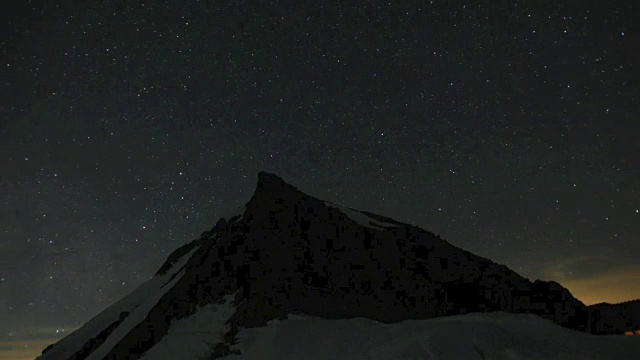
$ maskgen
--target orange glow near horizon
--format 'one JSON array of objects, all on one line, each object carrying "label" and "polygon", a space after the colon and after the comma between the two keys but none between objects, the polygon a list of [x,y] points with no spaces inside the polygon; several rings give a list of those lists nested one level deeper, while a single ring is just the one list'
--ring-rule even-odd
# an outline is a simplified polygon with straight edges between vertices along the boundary
[{"label": "orange glow near horizon", "polygon": [[57,333],[58,328],[48,325],[39,326],[35,325],[29,326],[25,324],[23,328],[17,329],[10,337],[6,338],[0,339],[0,359],[25,360],[32,360],[41,355],[42,351],[48,346],[57,342],[67,335],[72,333],[78,328],[71,326],[65,326],[66,332],[61,332]]},{"label": "orange glow near horizon", "polygon": [[[573,278],[567,275],[567,270],[561,267],[571,268],[573,264],[569,261],[568,263],[550,267],[545,270],[546,280],[552,280],[556,281],[569,290],[573,296],[580,300],[586,305],[591,305],[604,302],[614,304],[633,300],[640,299],[640,264],[622,267],[614,269],[587,277],[577,278]],[[574,273],[578,272],[577,268]]]},{"label": "orange glow near horizon", "polygon": [[25,360],[32,360],[41,355],[43,349],[47,347],[47,346],[60,340],[59,338],[53,338],[51,339],[46,339],[15,341],[0,341],[0,359]]}]

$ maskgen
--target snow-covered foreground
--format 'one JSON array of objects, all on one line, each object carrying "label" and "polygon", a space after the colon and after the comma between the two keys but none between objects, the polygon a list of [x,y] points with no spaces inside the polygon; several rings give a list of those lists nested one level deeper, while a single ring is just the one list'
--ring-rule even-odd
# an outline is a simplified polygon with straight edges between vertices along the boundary
[{"label": "snow-covered foreground", "polygon": [[209,304],[199,309],[191,316],[172,322],[167,334],[156,344],[143,355],[142,360],[205,359],[215,344],[223,341],[224,334],[227,330],[226,322],[233,314],[235,307],[231,304],[235,295],[227,295],[224,299],[224,304]]},{"label": "snow-covered foreground", "polygon": [[533,315],[504,313],[498,312],[447,317],[425,320],[411,320],[395,324],[384,324],[362,318],[342,320],[331,320],[303,317],[291,317],[287,320],[270,322],[266,328],[240,329],[238,349],[242,351],[242,355],[230,355],[223,358],[226,360],[245,359],[303,359],[307,360],[320,359],[461,359],[465,360],[486,359],[498,360],[505,359],[581,359],[640,359],[640,337],[612,336],[596,336],[562,328],[549,321]]}]

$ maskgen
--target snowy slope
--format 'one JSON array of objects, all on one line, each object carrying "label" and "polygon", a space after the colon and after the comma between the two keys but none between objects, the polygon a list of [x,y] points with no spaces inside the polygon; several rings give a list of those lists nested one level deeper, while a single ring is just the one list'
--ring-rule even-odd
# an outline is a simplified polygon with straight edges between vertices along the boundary
[{"label": "snowy slope", "polygon": [[379,221],[368,216],[358,211],[329,202],[324,202],[326,206],[337,209],[353,220],[360,225],[370,228],[378,230],[384,230],[388,227],[397,227],[396,224],[387,223]]},{"label": "snowy slope", "polygon": [[484,359],[503,360],[512,359],[530,360],[547,359],[562,360],[577,359],[608,359],[631,360],[640,358],[640,337],[610,336],[597,336],[566,329],[534,315],[500,313],[502,312],[445,317],[426,320],[410,320],[394,324],[384,324],[362,318],[339,320],[326,320],[317,318],[299,317],[282,321],[273,320],[264,328],[241,329],[238,336],[239,344],[235,346],[243,355],[225,355],[224,360],[248,359],[277,360],[296,359],[312,360],[329,359],[463,359],[467,360]]},{"label": "snowy slope", "polygon": [[[233,349],[241,351],[241,355],[227,355],[223,360],[296,360],[362,359],[375,360],[405,359],[524,360],[552,359],[557,360],[611,359],[626,360],[638,359],[640,352],[640,337],[612,336],[597,336],[567,329],[534,315],[498,313],[471,314],[422,320],[410,320],[399,323],[385,324],[363,318],[332,320],[304,316],[290,315],[287,320],[273,320],[264,327],[239,330],[238,343]],[[168,360],[173,359],[194,360],[205,359],[215,344],[221,342],[223,334],[227,329],[225,323],[235,310],[232,304],[233,295],[227,295],[222,305],[206,305],[189,317],[173,322],[167,335],[143,356],[144,360]]]},{"label": "snowy slope", "polygon": [[243,206],[242,209],[235,211],[235,215],[227,217],[230,219],[238,217],[234,222],[238,222],[239,221],[243,218],[246,211],[246,206]]},{"label": "snowy slope", "polygon": [[211,350],[215,344],[223,341],[223,335],[228,330],[225,322],[235,313],[235,308],[232,303],[235,295],[228,295],[224,297],[224,303],[220,305],[212,304],[207,305],[199,309],[191,316],[172,322],[167,334],[140,359],[147,360],[201,359],[210,354]]},{"label": "snowy slope", "polygon": [[183,267],[191,256],[199,247],[195,247],[175,263],[169,271],[162,275],[155,276],[143,284],[131,293],[105,310],[76,331],[61,340],[52,348],[37,358],[42,360],[53,359],[66,359],[72,356],[81,349],[86,342],[96,337],[100,332],[119,320],[121,312],[130,314],[121,322],[102,345],[88,359],[102,359],[97,355],[109,352],[106,346],[112,346],[127,333],[134,326],[147,315],[149,311],[157,302],[180,278],[180,274],[176,276],[169,282],[173,275],[181,271]]}]

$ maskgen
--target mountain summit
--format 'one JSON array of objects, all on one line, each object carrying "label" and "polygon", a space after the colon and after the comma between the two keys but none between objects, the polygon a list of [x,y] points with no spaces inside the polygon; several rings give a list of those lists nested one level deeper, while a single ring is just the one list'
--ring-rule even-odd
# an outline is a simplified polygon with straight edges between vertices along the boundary
[{"label": "mountain summit", "polygon": [[[525,318],[562,331],[594,333],[617,333],[640,328],[640,319],[636,318],[615,328],[603,326],[604,318],[594,319],[588,308],[557,282],[530,281],[504,266],[456,247],[432,233],[387,217],[336,205],[305,194],[275,175],[260,171],[255,192],[241,213],[219,220],[213,228],[171,254],[153,277],[134,291],[99,314],[73,333],[45,349],[40,359],[130,359],[187,358],[184,353],[172,354],[176,347],[188,348],[202,358],[213,359],[231,356],[246,358],[239,344],[241,332],[285,323],[295,316],[321,318],[315,324],[356,318],[378,326],[395,324],[408,320],[420,320],[475,313],[529,314]],[[271,341],[263,336],[261,342]]]}]

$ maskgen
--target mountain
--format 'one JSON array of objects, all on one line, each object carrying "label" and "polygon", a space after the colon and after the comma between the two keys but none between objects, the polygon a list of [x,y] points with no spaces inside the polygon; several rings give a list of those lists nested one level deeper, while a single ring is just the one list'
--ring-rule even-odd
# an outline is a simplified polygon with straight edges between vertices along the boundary
[{"label": "mountain", "polygon": [[[260,172],[255,192],[241,213],[218,221],[216,225],[197,239],[175,250],[152,278],[126,297],[111,306],[73,333],[45,349],[40,359],[114,359],[161,358],[181,347],[200,353],[197,358],[215,359],[227,356],[245,358],[251,346],[267,350],[278,334],[256,337],[242,348],[242,342],[252,331],[289,323],[292,316],[317,319],[316,325],[329,321],[351,324],[348,319],[358,319],[387,329],[410,320],[427,320],[432,324],[445,324],[457,314],[475,320],[479,313],[484,313],[488,328],[503,332],[491,316],[507,316],[511,324],[519,316],[550,328],[583,337],[586,348],[596,343],[590,334],[607,322],[607,312],[600,311],[601,318],[595,319],[591,310],[558,283],[537,280],[532,282],[504,266],[456,247],[430,232],[383,216],[344,207],[321,200],[301,192],[273,174]],[[619,334],[632,329],[640,329],[640,316],[619,324],[607,333]],[[634,353],[640,352],[638,341],[630,339],[625,344],[635,344]],[[449,331],[464,331],[451,325]],[[185,358],[186,351],[176,358]],[[627,345],[620,349],[630,351]]]},{"label": "mountain", "polygon": [[600,335],[615,334],[619,334],[626,331],[634,331],[640,329],[637,322],[640,318],[640,299],[617,304],[601,303],[588,306],[592,325],[591,329],[591,333]]}]

